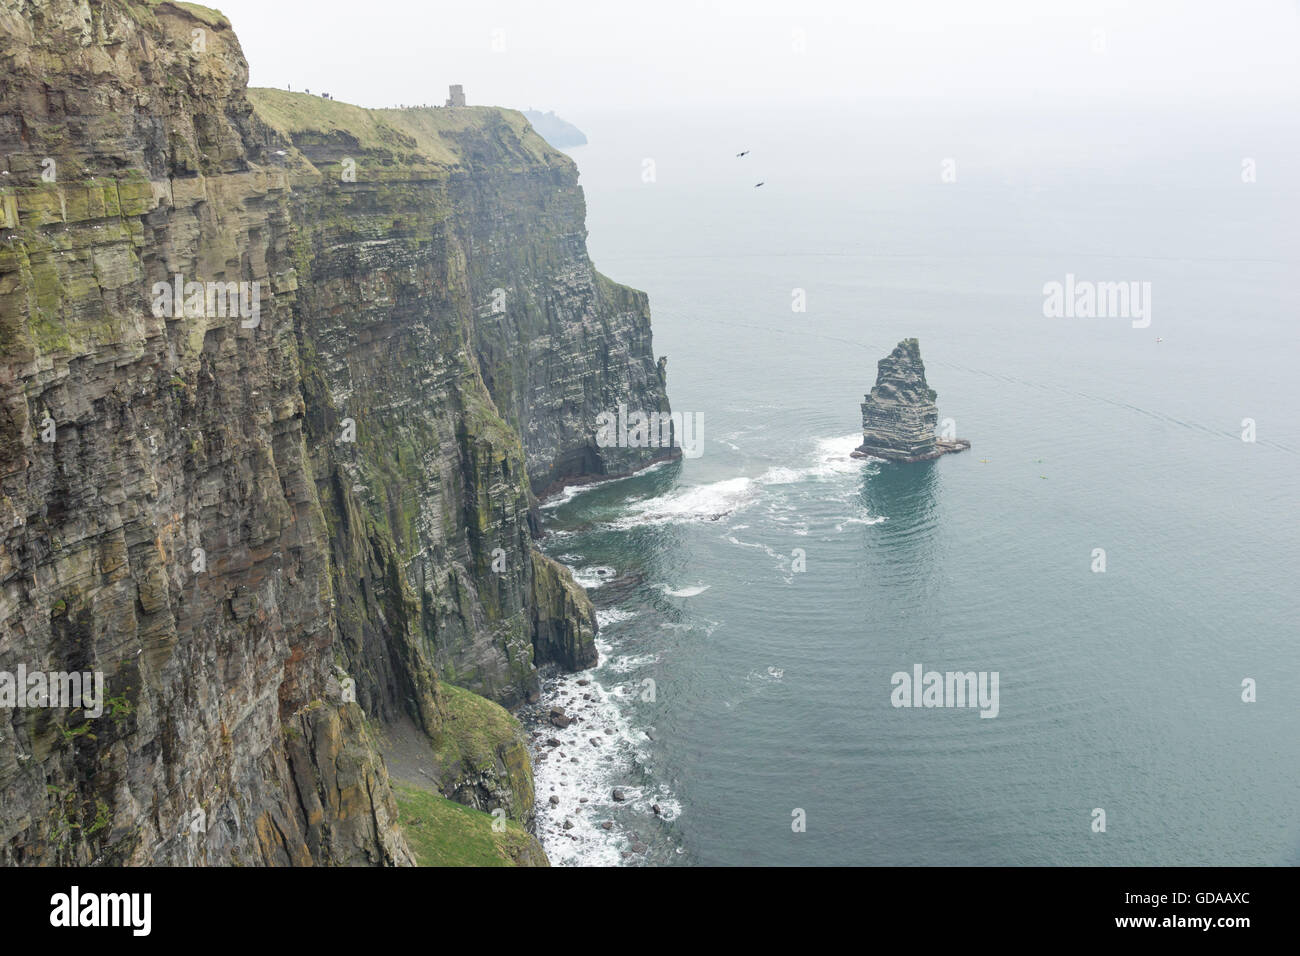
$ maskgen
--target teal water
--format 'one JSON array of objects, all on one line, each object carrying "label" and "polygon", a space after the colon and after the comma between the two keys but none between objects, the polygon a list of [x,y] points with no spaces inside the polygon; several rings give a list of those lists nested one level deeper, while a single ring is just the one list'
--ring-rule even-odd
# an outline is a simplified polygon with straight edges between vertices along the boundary
[{"label": "teal water", "polygon": [[[589,585],[601,617],[601,664],[590,673],[551,677],[543,705],[560,702],[586,719],[563,732],[537,726],[539,830],[554,863],[805,864],[1300,864],[1300,665],[1293,611],[1300,428],[1296,377],[1300,184],[1296,135],[1267,116],[1130,115],[962,117],[863,109],[861,115],[828,117],[572,116],[591,142],[573,151],[588,198],[589,248],[601,271],[650,293],[657,353],[667,355],[673,409],[704,416],[703,457],[562,497],[546,506],[547,548]],[[973,450],[916,466],[851,460],[862,395],[874,383],[876,361],[902,337],[917,336],[941,410]],[[1001,710],[992,720],[971,709],[904,709],[891,706],[891,674],[925,669],[999,672]],[[1137,330],[1127,318],[1045,319],[1042,285],[1065,278],[1152,283],[1152,325]],[[1242,157],[1256,160],[1259,182],[1240,182]],[[941,161],[956,159],[957,182],[940,181]],[[807,312],[791,311],[792,289],[806,290]],[[1241,441],[1242,419],[1256,420],[1257,442]],[[1244,678],[1257,681],[1258,701],[1241,701]],[[1106,810],[1106,832],[1092,832],[1093,808]],[[1093,573],[1093,548],[1106,550],[1106,572]],[[805,811],[807,832],[792,832],[793,811]],[[654,159],[655,182],[642,182],[643,159]]]}]

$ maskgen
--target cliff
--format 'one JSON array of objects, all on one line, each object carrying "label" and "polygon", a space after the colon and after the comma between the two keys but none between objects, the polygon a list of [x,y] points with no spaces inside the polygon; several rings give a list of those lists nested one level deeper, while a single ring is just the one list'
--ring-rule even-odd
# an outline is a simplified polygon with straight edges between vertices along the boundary
[{"label": "cliff", "polygon": [[584,145],[588,142],[585,134],[574,125],[562,119],[553,111],[544,112],[530,109],[522,113],[540,136],[553,146],[560,148]]},{"label": "cliff", "polygon": [[917,339],[909,338],[901,341],[888,356],[879,361],[876,382],[862,404],[863,443],[853,453],[855,457],[870,457],[909,462],[931,459],[946,453],[960,451],[971,446],[965,439],[938,439],[935,433],[938,423],[935,390],[928,386]]},{"label": "cliff", "polygon": [[[646,296],[600,277],[586,256],[583,199],[572,162],[546,144],[517,112],[485,108],[371,111],[303,94],[246,89],[247,66],[227,20],[192,4],[114,0],[8,0],[0,9],[0,146],[7,165],[0,196],[0,670],[103,671],[109,704],[101,716],[54,708],[0,710],[0,861],[26,863],[238,864],[413,863],[387,769],[482,812],[500,807],[525,828],[533,816],[531,772],[519,724],[503,710],[537,694],[539,664],[584,668],[595,660],[593,608],[567,572],[535,550],[536,494],[574,480],[625,473],[650,462],[656,450],[597,447],[595,416],[622,403],[649,411],[669,408],[652,351]],[[244,283],[232,299],[193,298],[187,283]],[[446,826],[482,826],[473,814],[450,813]],[[397,738],[407,748],[400,763],[380,756]],[[527,863],[541,855],[516,841],[514,856]]]}]

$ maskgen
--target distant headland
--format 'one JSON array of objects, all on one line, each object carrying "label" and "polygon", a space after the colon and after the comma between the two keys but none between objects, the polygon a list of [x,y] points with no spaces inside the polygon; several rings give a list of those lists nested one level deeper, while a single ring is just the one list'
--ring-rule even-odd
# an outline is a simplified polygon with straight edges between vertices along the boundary
[{"label": "distant headland", "polygon": [[537,133],[551,145],[557,148],[585,145],[588,141],[584,133],[573,125],[557,116],[553,111],[545,112],[529,109],[522,112]]},{"label": "distant headland", "polygon": [[901,341],[887,357],[879,361],[876,383],[861,405],[863,420],[863,443],[851,455],[859,458],[872,457],[894,461],[911,462],[927,460],[969,449],[969,440],[935,436],[938,419],[935,390],[928,386],[917,338],[909,338]]}]

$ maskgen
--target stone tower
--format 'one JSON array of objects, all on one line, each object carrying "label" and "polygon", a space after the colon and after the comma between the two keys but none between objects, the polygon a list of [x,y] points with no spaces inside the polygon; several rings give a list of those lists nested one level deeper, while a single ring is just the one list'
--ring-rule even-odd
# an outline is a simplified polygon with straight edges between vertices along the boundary
[{"label": "stone tower", "polygon": [[462,84],[449,85],[449,97],[444,105],[447,107],[462,107],[466,106],[465,97]]}]

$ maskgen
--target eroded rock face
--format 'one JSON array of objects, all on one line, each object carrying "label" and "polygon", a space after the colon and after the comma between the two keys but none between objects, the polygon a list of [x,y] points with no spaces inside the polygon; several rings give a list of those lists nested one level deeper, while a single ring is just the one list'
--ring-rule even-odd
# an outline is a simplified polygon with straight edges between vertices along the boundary
[{"label": "eroded rock face", "polygon": [[936,438],[935,432],[938,421],[935,391],[928,386],[917,338],[902,340],[887,357],[879,361],[876,383],[861,405],[863,420],[863,443],[853,454],[900,461],[919,461],[969,447],[969,442],[962,440],[947,441]]},{"label": "eroded rock face", "polygon": [[[16,0],[0,8],[0,146],[8,171],[0,191],[0,669],[102,670],[109,702],[100,718],[52,708],[0,709],[0,863],[250,864],[411,863],[380,751],[364,721],[410,719],[437,744],[436,786],[446,795],[526,821],[532,812],[532,779],[516,721],[451,699],[439,676],[510,706],[536,691],[538,662],[585,667],[594,655],[594,614],[569,574],[534,551],[535,489],[575,475],[616,473],[645,464],[654,450],[596,448],[595,415],[612,405],[668,410],[651,349],[645,297],[598,276],[585,255],[582,196],[571,161],[547,147],[517,114],[501,110],[367,111],[315,97],[245,93],[247,68],[229,23],[211,12],[164,3]],[[261,311],[255,324],[205,311],[155,314],[151,291],[174,279],[258,283]]]},{"label": "eroded rock face", "polygon": [[[548,175],[528,177],[494,175],[476,178],[475,188],[467,190],[456,222],[474,227],[460,238],[463,247],[479,252],[469,260],[468,279],[471,300],[479,306],[473,340],[485,382],[500,413],[521,435],[528,477],[534,492],[543,495],[577,479],[628,474],[657,460],[680,456],[678,448],[601,447],[597,442],[598,417],[622,407],[647,414],[670,412],[663,376],[653,354],[648,299],[644,293],[613,282],[595,270],[585,250],[585,201],[572,160],[556,151]],[[494,293],[502,293],[503,311],[493,312]]]}]

